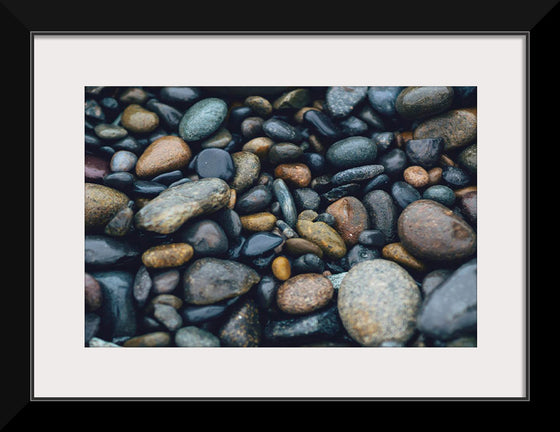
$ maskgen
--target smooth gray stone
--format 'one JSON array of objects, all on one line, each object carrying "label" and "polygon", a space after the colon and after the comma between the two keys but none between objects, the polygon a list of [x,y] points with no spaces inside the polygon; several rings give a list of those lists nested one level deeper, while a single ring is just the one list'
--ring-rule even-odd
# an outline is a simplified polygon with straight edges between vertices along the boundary
[{"label": "smooth gray stone", "polygon": [[179,124],[179,134],[187,143],[193,141],[199,141],[208,137],[218,130],[227,116],[228,106],[222,99],[216,98],[207,98],[197,102],[188,109],[185,113]]},{"label": "smooth gray stone", "polygon": [[272,186],[273,192],[280,205],[282,212],[284,221],[293,228],[295,227],[297,220],[297,209],[293,198],[284,180],[280,179],[275,179]]},{"label": "smooth gray stone", "polygon": [[351,114],[354,109],[365,99],[368,90],[368,86],[334,86],[328,88],[326,92],[325,99],[327,111],[335,118],[343,118]]},{"label": "smooth gray stone", "polygon": [[120,337],[131,337],[136,335],[137,325],[136,318],[136,312],[133,295],[133,289],[134,277],[131,273],[124,271],[109,270],[107,271],[93,272],[92,275],[99,283],[102,289],[103,297],[103,304],[101,308],[101,324],[100,331],[98,335],[101,339],[110,340]]},{"label": "smooth gray stone", "polygon": [[362,201],[367,210],[371,225],[371,229],[376,229],[382,232],[386,237],[388,242],[396,241],[397,237],[397,232],[398,210],[391,196],[386,191],[380,190],[373,190],[365,195]]},{"label": "smooth gray stone", "polygon": [[424,301],[418,316],[417,327],[425,335],[438,340],[449,340],[475,333],[477,329],[477,259],[474,258],[461,266],[451,275],[431,292]]},{"label": "smooth gray stone", "polygon": [[352,168],[358,166],[371,164],[375,161],[377,154],[377,147],[373,140],[365,137],[357,136],[341,139],[330,146],[325,155],[327,161],[334,167],[340,169]]}]

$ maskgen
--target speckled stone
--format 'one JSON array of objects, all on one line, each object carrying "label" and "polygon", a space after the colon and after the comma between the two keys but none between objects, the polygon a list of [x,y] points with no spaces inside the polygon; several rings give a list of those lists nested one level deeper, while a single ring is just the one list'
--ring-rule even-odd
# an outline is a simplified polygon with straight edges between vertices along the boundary
[{"label": "speckled stone", "polygon": [[175,345],[181,347],[220,347],[220,339],[210,332],[201,328],[194,326],[187,326],[179,329],[175,332],[174,339]]},{"label": "speckled stone", "polygon": [[476,233],[463,219],[453,213],[453,211],[437,202],[430,200],[421,199],[412,203],[403,210],[398,220],[398,232],[402,244],[411,254],[419,259],[439,262],[444,261],[452,261],[467,258],[476,252]]},{"label": "speckled stone", "polygon": [[477,136],[477,118],[476,111],[465,109],[449,110],[444,113],[430,118],[419,124],[414,131],[414,139],[433,138],[441,137],[444,141],[444,151],[465,147],[475,141]]},{"label": "speckled stone", "polygon": [[153,284],[153,290],[154,294],[168,294],[173,292],[177,287],[179,283],[181,272],[177,269],[166,269],[161,272],[159,272],[153,276],[152,280]]},{"label": "speckled stone", "polygon": [[291,275],[291,266],[289,260],[284,256],[277,256],[273,261],[271,265],[271,269],[275,277],[279,280],[284,281],[289,279]]},{"label": "speckled stone", "polygon": [[335,219],[335,223],[334,227],[343,239],[347,246],[352,246],[358,243],[358,239],[361,232],[369,228],[370,226],[368,214],[366,209],[360,200],[352,196],[340,198],[326,208],[326,212],[332,215]]},{"label": "speckled stone", "polygon": [[400,242],[396,242],[385,245],[382,250],[382,258],[393,261],[411,270],[422,272],[424,271],[426,267],[424,263],[413,256],[406,250]]},{"label": "speckled stone", "polygon": [[151,247],[142,254],[142,261],[145,266],[149,268],[158,268],[177,267],[182,265],[191,259],[194,253],[192,246],[186,243],[173,243],[169,244],[164,244]]},{"label": "speckled stone", "polygon": [[129,104],[124,110],[122,114],[121,121],[122,126],[132,133],[148,133],[153,131],[158,127],[160,122],[157,114],[144,108],[140,105],[136,104]]},{"label": "speckled stone", "polygon": [[171,339],[171,335],[167,332],[163,332],[159,331],[145,334],[131,338],[124,342],[123,347],[165,347],[170,345]]},{"label": "speckled stone", "polygon": [[260,276],[254,269],[242,263],[215,258],[205,257],[197,260],[188,266],[183,275],[183,285],[185,301],[190,304],[203,305],[211,304],[244,294],[254,285],[260,281]]},{"label": "speckled stone", "polygon": [[276,167],[274,171],[275,178],[279,178],[284,180],[288,186],[299,188],[304,188],[308,186],[311,182],[312,176],[310,169],[305,164],[301,163],[291,163],[287,164],[281,164]]},{"label": "speckled stone", "polygon": [[227,205],[230,197],[230,188],[225,181],[215,178],[209,178],[185,183],[166,189],[140,209],[135,216],[135,223],[138,228],[163,234],[168,234],[175,231],[191,218],[211,213]]},{"label": "speckled stone", "polygon": [[309,210],[304,210],[298,214],[298,220],[314,221],[318,218],[318,213],[312,210],[307,209]]},{"label": "speckled stone", "polygon": [[334,86],[327,89],[325,97],[326,108],[333,118],[342,118],[347,116],[363,101],[367,94],[368,86]]},{"label": "speckled stone", "polygon": [[85,195],[84,199],[85,211],[85,227],[86,231],[105,226],[120,210],[127,207],[129,200],[128,196],[117,190],[106,186],[93,183],[85,183]]},{"label": "speckled stone", "polygon": [[134,214],[133,210],[129,207],[125,207],[117,212],[113,218],[105,225],[104,232],[105,234],[113,236],[121,237],[127,234],[130,230],[133,219]]},{"label": "speckled stone", "polygon": [[355,182],[359,182],[370,179],[384,172],[384,167],[381,165],[364,165],[358,167],[350,168],[339,172],[335,174],[331,177],[331,183],[336,186]]},{"label": "speckled stone", "polygon": [[268,153],[268,160],[271,164],[275,165],[283,163],[295,162],[304,154],[303,149],[299,146],[295,144],[286,142],[284,143],[276,143],[272,145]]},{"label": "speckled stone", "polygon": [[281,210],[283,219],[290,227],[294,228],[297,221],[297,209],[292,195],[285,181],[278,178],[273,181],[272,188],[273,193],[280,205]]},{"label": "speckled stone", "polygon": [[232,347],[256,347],[260,345],[262,335],[261,330],[260,313],[255,301],[251,297],[244,301],[233,306],[231,312],[218,331],[218,336],[220,340],[221,346]]},{"label": "speckled stone", "polygon": [[292,109],[299,109],[305,106],[310,103],[311,97],[309,89],[299,88],[284,93],[274,100],[272,105],[275,110]]},{"label": "speckled stone", "polygon": [[429,177],[428,173],[425,169],[420,166],[409,166],[404,170],[403,175],[405,182],[409,184],[415,188],[423,188],[429,184]]},{"label": "speckled stone", "polygon": [[308,314],[324,307],[330,302],[333,297],[334,291],[332,284],[327,278],[322,275],[314,273],[308,273],[294,276],[285,281],[278,289],[276,298],[279,309],[284,312],[291,314]]},{"label": "speckled stone", "polygon": [[455,200],[455,194],[453,190],[447,186],[443,185],[434,185],[429,187],[423,192],[422,197],[424,199],[429,199],[438,202],[443,205],[449,208],[454,204]]},{"label": "speckled stone", "polygon": [[333,166],[340,169],[356,167],[356,166],[372,164],[375,160],[377,155],[377,149],[376,145],[371,139],[364,137],[357,136],[345,138],[336,142],[330,146],[325,155],[328,162]]},{"label": "speckled stone", "polygon": [[444,140],[441,138],[426,138],[424,139],[411,139],[406,142],[405,147],[405,152],[407,157],[411,164],[415,165],[419,165],[427,169],[434,167],[438,163],[444,147]]},{"label": "speckled stone", "polygon": [[343,257],[347,251],[346,244],[338,232],[324,222],[314,222],[303,220],[298,220],[296,227],[298,234],[302,237],[318,245],[326,256],[335,260]]},{"label": "speckled stone", "polygon": [[398,96],[395,102],[396,111],[402,116],[408,119],[419,119],[424,118],[438,114],[448,109],[453,103],[454,92],[453,87],[429,86],[406,87]]},{"label": "speckled stone", "polygon": [[183,324],[183,320],[181,316],[175,308],[169,305],[163,304],[158,303],[153,306],[153,317],[168,330],[172,332],[178,330]]},{"label": "speckled stone", "polygon": [[132,171],[136,164],[138,158],[135,153],[125,150],[120,150],[115,152],[111,158],[110,163],[110,168],[112,172],[125,172]]},{"label": "speckled stone", "polygon": [[244,105],[250,107],[253,112],[257,115],[263,118],[269,117],[272,113],[273,107],[269,100],[261,96],[248,96],[244,101]]},{"label": "speckled stone", "polygon": [[179,124],[179,134],[186,142],[203,140],[211,135],[219,129],[227,116],[228,108],[227,104],[222,99],[216,98],[206,98],[197,102],[188,109],[185,113]]},{"label": "speckled stone", "polygon": [[477,188],[474,189],[461,194],[457,198],[457,206],[461,212],[461,213],[472,226],[476,229],[477,223]]},{"label": "speckled stone", "polygon": [[241,216],[240,219],[243,229],[250,232],[271,231],[276,225],[277,218],[272,213],[268,212],[260,212],[249,215]]},{"label": "speckled stone", "polygon": [[475,258],[462,265],[433,290],[430,295],[426,297],[418,316],[418,329],[426,336],[442,341],[451,340],[461,336],[476,334],[477,328],[477,259]]},{"label": "speckled stone", "polygon": [[239,193],[243,192],[253,185],[259,177],[261,166],[259,157],[254,153],[246,151],[239,151],[241,152],[236,152],[231,155],[235,169],[235,175],[229,184],[231,188],[236,190]]},{"label": "speckled stone", "polygon": [[416,283],[406,270],[394,262],[382,259],[375,259],[359,263],[350,269],[344,278],[338,290],[337,303],[340,317],[345,329],[352,338],[362,346],[378,346],[385,342],[405,343],[413,336],[416,326],[416,317],[421,304],[421,295]]},{"label": "speckled stone", "polygon": [[284,250],[289,254],[294,256],[298,256],[306,254],[313,254],[321,258],[323,257],[323,252],[321,248],[316,244],[310,241],[303,238],[290,238],[285,241]]},{"label": "speckled stone", "polygon": [[469,174],[473,175],[477,175],[477,144],[474,144],[467,147],[459,153],[457,157],[457,161],[460,166],[466,170]]},{"label": "speckled stone", "polygon": [[164,136],[157,139],[150,144],[139,157],[136,166],[136,175],[141,178],[151,178],[163,173],[184,168],[188,165],[192,157],[192,152],[188,144],[181,138],[174,136]]}]

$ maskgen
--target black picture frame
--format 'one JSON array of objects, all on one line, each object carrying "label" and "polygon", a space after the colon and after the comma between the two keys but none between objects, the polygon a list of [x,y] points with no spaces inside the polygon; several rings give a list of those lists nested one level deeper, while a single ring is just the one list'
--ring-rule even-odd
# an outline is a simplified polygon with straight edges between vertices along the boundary
[{"label": "black picture frame", "polygon": [[[30,177],[29,196],[21,197],[20,212],[27,208],[30,220],[28,231],[21,225],[10,240],[14,245],[25,245],[20,232],[29,232],[29,264],[19,271],[19,276],[28,274],[30,278],[18,277],[18,289],[6,290],[3,303],[10,305],[0,316],[6,333],[4,343],[7,348],[2,360],[5,381],[1,393],[0,427],[19,429],[30,425],[35,413],[53,409],[56,402],[35,402],[31,394],[31,362],[33,262],[33,236],[32,141],[28,147],[23,143],[32,136],[32,88],[31,84],[32,68],[31,55],[33,36],[45,32],[57,34],[112,32],[139,35],[148,32],[168,32],[257,34],[270,33],[286,34],[290,32],[319,35],[358,33],[417,34],[524,34],[527,39],[527,126],[526,194],[526,238],[527,340],[531,341],[530,312],[533,307],[530,298],[530,142],[537,143],[537,134],[552,130],[552,112],[543,105],[552,79],[551,55],[550,49],[558,39],[556,28],[559,12],[558,1],[527,2],[522,5],[514,5],[502,0],[494,2],[472,1],[465,7],[450,7],[447,2],[412,3],[405,5],[387,2],[373,7],[368,13],[360,13],[360,5],[349,5],[342,11],[338,10],[330,20],[321,12],[321,20],[313,20],[302,8],[295,13],[284,7],[275,8],[275,24],[263,17],[251,18],[241,13],[238,4],[225,5],[220,13],[224,16],[239,17],[224,26],[211,19],[185,23],[181,13],[172,13],[174,6],[166,1],[158,2],[158,9],[145,13],[131,2],[114,2],[100,1],[88,5],[67,1],[51,1],[31,5],[28,1],[14,1],[0,0],[0,13],[2,37],[8,60],[3,69],[4,100],[10,110],[16,114],[10,121],[10,127],[19,137],[18,145],[8,146],[5,157],[29,160]],[[531,403],[535,401],[535,386],[531,378],[531,345],[527,343],[527,397],[520,400]],[[54,422],[57,415],[45,416],[47,423]],[[19,170],[16,178],[19,182],[23,176]],[[24,262],[25,254],[21,253],[20,263]],[[29,289],[24,288],[25,281],[29,280]],[[108,408],[105,403],[95,409]],[[373,21],[372,16],[384,17]],[[18,154],[11,154],[17,148]]]}]

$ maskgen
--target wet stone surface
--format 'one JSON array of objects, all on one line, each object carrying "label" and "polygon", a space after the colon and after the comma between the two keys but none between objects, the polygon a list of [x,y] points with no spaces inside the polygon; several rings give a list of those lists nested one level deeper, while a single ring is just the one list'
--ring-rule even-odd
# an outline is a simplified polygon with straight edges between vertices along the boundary
[{"label": "wet stone surface", "polygon": [[477,321],[477,88],[441,86],[194,87],[184,86],[148,87],[85,87],[84,192],[84,334],[86,347],[137,348],[374,347],[476,347]]}]

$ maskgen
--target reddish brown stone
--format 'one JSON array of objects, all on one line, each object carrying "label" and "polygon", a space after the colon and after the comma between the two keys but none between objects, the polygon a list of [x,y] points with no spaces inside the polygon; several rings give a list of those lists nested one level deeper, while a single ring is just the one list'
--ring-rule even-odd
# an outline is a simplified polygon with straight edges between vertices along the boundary
[{"label": "reddish brown stone", "polygon": [[266,161],[268,158],[268,153],[274,142],[273,140],[267,137],[258,137],[252,139],[243,145],[242,151],[247,151],[253,153],[257,155],[261,161]]},{"label": "reddish brown stone", "polygon": [[425,264],[410,254],[402,245],[403,244],[397,242],[389,244],[383,247],[382,252],[382,257],[389,260],[393,261],[407,268],[421,272],[425,270]]},{"label": "reddish brown stone", "polygon": [[292,186],[300,188],[306,187],[310,184],[312,177],[311,171],[307,165],[300,163],[289,163],[285,164],[281,164],[276,167],[274,171],[275,178],[280,178],[284,180],[288,186]]},{"label": "reddish brown stone", "polygon": [[85,273],[85,306],[87,312],[93,312],[97,310],[101,307],[103,300],[103,296],[100,284],[97,281],[93,276],[88,273]]},{"label": "reddish brown stone", "polygon": [[477,223],[477,192],[476,188],[472,190],[460,194],[457,200],[457,205],[462,214],[472,225],[476,227]]},{"label": "reddish brown stone", "polygon": [[101,183],[104,177],[105,176],[110,173],[110,166],[109,161],[96,156],[90,155],[85,155],[85,182],[97,183]]},{"label": "reddish brown stone", "polygon": [[435,185],[440,183],[441,182],[442,174],[443,171],[441,167],[434,167],[428,171],[429,181],[429,185]]},{"label": "reddish brown stone", "polygon": [[319,309],[327,305],[333,297],[334,293],[334,288],[329,279],[322,275],[314,273],[296,275],[284,282],[278,289],[276,298],[279,309],[290,314],[306,314]]},{"label": "reddish brown stone", "polygon": [[168,346],[171,340],[170,334],[166,332],[153,332],[128,339],[123,345],[125,347],[159,347]]},{"label": "reddish brown stone", "polygon": [[139,177],[146,178],[153,177],[162,173],[184,168],[190,162],[192,155],[191,149],[185,141],[179,137],[173,136],[165,136],[155,140],[146,148],[139,158],[136,165],[136,173]]},{"label": "reddish brown stone", "polygon": [[353,246],[358,242],[358,238],[361,232],[369,228],[370,224],[368,214],[366,209],[360,200],[352,196],[348,196],[339,199],[327,207],[326,212],[332,215],[335,219],[335,228],[341,236],[347,246]]},{"label": "reddish brown stone", "polygon": [[323,252],[321,248],[316,244],[310,241],[303,238],[295,237],[297,238],[290,238],[285,241],[284,247],[287,253],[291,255],[298,256],[309,253],[315,254],[320,258],[324,257],[323,256]]},{"label": "reddish brown stone", "polygon": [[421,188],[429,184],[430,179],[427,171],[423,167],[419,166],[411,166],[406,168],[403,173],[403,177],[406,182],[412,186],[416,188]]}]

